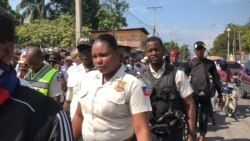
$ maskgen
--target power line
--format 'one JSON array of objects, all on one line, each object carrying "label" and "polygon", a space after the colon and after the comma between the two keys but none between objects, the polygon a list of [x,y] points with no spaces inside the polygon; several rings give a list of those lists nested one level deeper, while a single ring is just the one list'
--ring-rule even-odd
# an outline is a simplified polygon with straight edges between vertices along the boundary
[{"label": "power line", "polygon": [[132,16],[142,24],[146,26],[150,29],[152,29],[152,27],[151,26],[147,24],[142,20],[136,16],[131,12],[127,9],[125,11]]},{"label": "power line", "polygon": [[148,7],[148,9],[153,9],[153,19],[154,23],[153,32],[153,36],[155,36],[156,31],[156,27],[155,14],[157,9],[162,8],[163,7]]}]

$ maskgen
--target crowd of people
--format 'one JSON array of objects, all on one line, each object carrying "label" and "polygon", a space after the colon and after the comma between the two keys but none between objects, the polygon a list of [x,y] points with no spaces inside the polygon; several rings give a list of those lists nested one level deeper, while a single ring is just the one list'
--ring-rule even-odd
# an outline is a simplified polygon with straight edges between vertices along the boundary
[{"label": "crowd of people", "polygon": [[211,100],[217,90],[219,100],[221,97],[221,90],[220,85],[223,80],[233,82],[230,72],[226,67],[226,61],[220,61],[220,69],[217,70],[215,63],[205,57],[206,46],[204,42],[200,41],[195,42],[193,48],[197,57],[184,64],[177,61],[180,53],[177,49],[173,49],[166,53],[161,38],[153,36],[147,39],[145,45],[145,57],[139,61],[129,57],[124,57],[121,52],[114,36],[107,34],[102,34],[95,38],[81,38],[74,49],[70,52],[63,50],[45,54],[39,47],[29,46],[16,57],[14,50],[14,28],[12,20],[4,10],[0,9],[0,122],[0,140],[6,141],[13,140],[50,141],[54,140],[61,141],[81,140],[88,141],[100,140],[105,141],[180,141],[184,140],[193,141],[197,139],[201,141],[205,140],[209,117],[215,125]]}]

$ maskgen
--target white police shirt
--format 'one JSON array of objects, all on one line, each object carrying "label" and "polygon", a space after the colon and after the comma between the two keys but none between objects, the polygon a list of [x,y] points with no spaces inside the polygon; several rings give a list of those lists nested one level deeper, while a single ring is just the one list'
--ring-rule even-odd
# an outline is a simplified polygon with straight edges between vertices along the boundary
[{"label": "white police shirt", "polygon": [[67,84],[68,90],[66,95],[66,99],[67,101],[71,101],[70,106],[70,118],[73,119],[77,106],[80,94],[81,86],[81,81],[85,78],[86,74],[86,71],[82,63],[75,68],[75,69],[70,71],[68,79],[68,83]]},{"label": "white police shirt", "polygon": [[116,73],[109,81],[102,85],[102,74],[98,71],[92,71],[88,73],[85,83],[83,83],[87,86],[83,88],[83,95],[79,100],[81,107],[82,113],[84,118],[82,126],[82,135],[84,140],[89,141],[97,140],[106,141],[120,141],[128,138],[132,136],[134,132],[132,125],[132,116],[130,115],[148,111],[152,111],[150,100],[145,85],[139,80],[133,76],[125,72],[125,67],[121,66],[119,70]]}]

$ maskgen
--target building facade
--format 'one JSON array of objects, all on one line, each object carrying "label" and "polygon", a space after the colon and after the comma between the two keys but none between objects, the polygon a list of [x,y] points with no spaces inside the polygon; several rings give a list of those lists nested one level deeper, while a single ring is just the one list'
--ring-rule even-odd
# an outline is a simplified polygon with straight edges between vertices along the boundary
[{"label": "building facade", "polygon": [[149,32],[144,28],[131,28],[127,29],[120,29],[112,31],[113,30],[97,31],[91,31],[92,35],[94,38],[101,34],[105,34],[103,33],[114,35],[117,40],[118,44],[122,46],[125,46],[133,48],[139,50],[144,50],[145,48],[145,42],[148,36]]}]

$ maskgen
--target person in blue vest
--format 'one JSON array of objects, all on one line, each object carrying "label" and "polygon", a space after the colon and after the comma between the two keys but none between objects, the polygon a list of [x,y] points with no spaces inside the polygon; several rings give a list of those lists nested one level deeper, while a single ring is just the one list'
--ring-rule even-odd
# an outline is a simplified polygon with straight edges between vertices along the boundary
[{"label": "person in blue vest", "polygon": [[24,79],[31,83],[33,89],[37,90],[38,91],[42,94],[46,96],[48,96],[52,98],[57,102],[59,103],[61,102],[60,100],[63,94],[61,90],[60,83],[57,79],[58,75],[59,75],[58,71],[50,65],[43,62],[43,54],[39,47],[30,47],[26,54],[27,58],[27,65],[28,63],[30,69],[26,76],[25,75]]},{"label": "person in blue vest", "polygon": [[1,24],[0,33],[0,132],[0,141],[72,141],[72,135],[70,123],[63,109],[52,99],[42,95],[38,92],[28,87],[21,85],[19,80],[16,75],[16,72],[9,62],[13,55],[14,51],[14,44],[15,30],[14,25],[9,15],[0,7],[0,26]]}]

